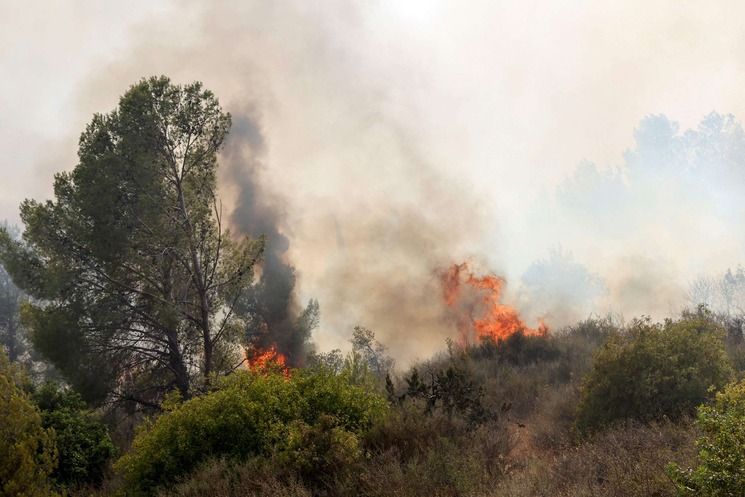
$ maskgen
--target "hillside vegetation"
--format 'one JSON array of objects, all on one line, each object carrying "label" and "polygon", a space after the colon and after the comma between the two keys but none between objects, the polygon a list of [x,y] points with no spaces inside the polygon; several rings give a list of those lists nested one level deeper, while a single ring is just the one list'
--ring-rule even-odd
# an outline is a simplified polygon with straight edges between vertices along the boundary
[{"label": "hillside vegetation", "polygon": [[[439,355],[403,371],[378,372],[372,367],[387,359],[359,343],[340,363],[332,360],[333,354],[317,354],[308,368],[285,371],[274,369],[239,371],[215,382],[209,391],[186,401],[175,395],[137,428],[133,444],[111,457],[105,479],[65,483],[50,472],[51,459],[38,460],[40,478],[48,474],[48,488],[68,491],[71,495],[248,496],[310,495],[343,496],[548,495],[737,495],[743,484],[738,471],[745,454],[740,425],[745,394],[731,358],[741,352],[742,343],[726,335],[714,316],[702,310],[660,324],[638,319],[625,326],[610,319],[593,318],[549,335],[530,337],[518,332],[505,339],[461,347],[452,343]],[[28,435],[47,445],[56,437],[38,424]],[[17,383],[18,374],[4,362],[3,379]],[[14,394],[16,399],[33,408],[34,395]],[[125,440],[123,424],[112,428],[116,439]]]}]

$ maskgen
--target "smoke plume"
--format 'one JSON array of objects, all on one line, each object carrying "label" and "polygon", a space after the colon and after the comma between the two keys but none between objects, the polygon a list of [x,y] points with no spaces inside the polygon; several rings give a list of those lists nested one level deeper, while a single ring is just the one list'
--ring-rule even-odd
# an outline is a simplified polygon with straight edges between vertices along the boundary
[{"label": "smoke plume", "polygon": [[[268,242],[261,266],[259,279],[244,299],[241,311],[251,317],[246,340],[256,351],[266,351],[273,347],[294,366],[301,365],[312,330],[304,320],[295,293],[296,274],[294,268],[287,262],[288,238],[279,229],[282,220],[281,199],[273,198],[270,192],[260,187],[260,177],[264,170],[263,158],[266,152],[266,144],[261,131],[259,115],[249,109],[240,109],[235,115],[230,135],[222,154],[223,173],[222,178],[233,197],[233,208],[229,224],[237,234],[250,236],[255,239],[265,235]],[[313,312],[313,304],[309,304],[308,312]]]}]

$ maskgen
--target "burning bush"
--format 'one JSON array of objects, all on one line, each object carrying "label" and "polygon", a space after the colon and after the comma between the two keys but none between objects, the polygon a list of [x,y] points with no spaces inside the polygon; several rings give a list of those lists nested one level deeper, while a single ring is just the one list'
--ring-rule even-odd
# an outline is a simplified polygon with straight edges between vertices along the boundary
[{"label": "burning bush", "polygon": [[492,274],[477,276],[470,267],[469,262],[453,264],[446,270],[439,272],[443,294],[443,299],[458,330],[461,343],[466,344],[472,343],[475,338],[479,341],[504,339],[517,332],[527,335],[544,335],[548,333],[548,326],[540,320],[537,329],[530,329],[519,315],[516,309],[501,302],[505,279]]},{"label": "burning bush", "polygon": [[[143,428],[135,440],[131,451],[116,463],[116,468],[121,471],[132,490],[148,495],[191,471],[209,457],[223,457],[234,460],[245,460],[255,456],[272,457],[284,464],[301,473],[312,474],[313,470],[326,468],[328,461],[337,458],[348,459],[357,455],[357,439],[369,429],[374,419],[385,412],[385,400],[376,393],[349,383],[344,374],[338,375],[322,369],[313,371],[295,371],[289,380],[280,373],[242,371],[224,379],[215,391],[180,404]],[[325,453],[313,455],[303,452],[308,448],[298,441],[312,439],[316,446],[327,449]],[[344,448],[336,447],[343,442]]]}]

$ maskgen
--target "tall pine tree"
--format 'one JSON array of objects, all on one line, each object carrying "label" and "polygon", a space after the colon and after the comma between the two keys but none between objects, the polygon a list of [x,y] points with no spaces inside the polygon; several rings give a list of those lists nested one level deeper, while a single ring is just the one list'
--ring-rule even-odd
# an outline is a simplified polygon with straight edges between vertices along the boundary
[{"label": "tall pine tree", "polygon": [[253,268],[263,253],[265,240],[233,239],[222,223],[221,205],[216,192],[217,154],[231,126],[230,114],[224,113],[214,95],[197,83],[181,86],[173,85],[167,77],[152,77],[131,87],[122,97],[117,108],[109,114],[95,115],[80,138],[79,162],[73,171],[55,175],[54,200],[42,203],[27,199],[20,207],[25,229],[22,242],[0,235],[0,259],[19,286],[40,304],[29,305],[25,313],[35,347],[61,371],[67,380],[89,400],[120,399],[155,405],[164,392],[176,388],[186,398],[205,384],[211,373],[234,368],[236,342],[245,323],[232,311],[239,296],[252,284]]}]

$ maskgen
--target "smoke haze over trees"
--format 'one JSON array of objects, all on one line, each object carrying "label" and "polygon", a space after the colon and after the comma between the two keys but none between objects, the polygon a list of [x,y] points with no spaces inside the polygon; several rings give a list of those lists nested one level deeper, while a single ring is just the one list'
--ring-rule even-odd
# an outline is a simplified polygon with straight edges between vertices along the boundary
[{"label": "smoke haze over trees", "polygon": [[[5,267],[0,264],[0,342],[8,358],[11,363],[21,360],[28,359],[29,346],[25,328],[21,325],[21,304],[28,299],[24,294],[13,282]],[[17,239],[19,235],[18,227],[13,227],[0,223],[0,228],[4,228],[11,237]]]},{"label": "smoke haze over trees", "polygon": [[[0,217],[17,222],[17,204],[24,198],[49,198],[52,174],[75,162],[75,134],[94,113],[113,108],[124,83],[152,74],[169,74],[176,82],[203,81],[233,114],[235,126],[228,139],[218,180],[234,232],[268,232],[279,277],[275,290],[284,302],[276,316],[288,311],[289,343],[301,342],[295,323],[309,299],[316,298],[323,315],[315,338],[323,350],[341,346],[354,325],[372,328],[397,359],[404,360],[434,352],[454,330],[444,319],[435,270],[474,257],[483,267],[507,278],[506,298],[520,307],[531,327],[543,315],[553,327],[603,311],[664,316],[683,305],[690,282],[699,275],[716,275],[743,262],[743,237],[736,228],[743,211],[741,178],[744,69],[739,67],[741,4],[718,9],[664,2],[640,9],[634,1],[612,9],[575,3],[543,9],[527,9],[522,2],[377,2],[373,4],[333,0],[316,9],[302,2],[135,3],[136,7],[100,9],[80,0],[61,8],[33,3],[6,16],[20,45],[28,47],[29,57],[6,55],[8,68],[25,84],[8,91],[17,96],[0,111],[0,119],[9,126],[0,141],[21,174],[8,174],[0,196]],[[71,51],[80,55],[69,69],[58,63]],[[563,260],[551,253],[561,246]],[[579,284],[584,290],[566,297]]]},{"label": "smoke haze over trees", "polygon": [[[128,484],[174,496],[279,495],[671,495],[731,477],[740,489],[745,436],[734,445],[713,437],[741,432],[745,384],[723,385],[745,373],[745,80],[744,2],[548,2],[451,0],[284,0],[135,0],[125,3],[27,0],[6,5],[0,23],[0,88],[6,97],[0,109],[0,227],[0,358],[0,414],[22,440],[1,473],[45,476],[38,484],[75,495],[116,495]],[[711,455],[728,457],[733,470],[709,465]],[[39,378],[54,375],[63,382],[42,387]]]},{"label": "smoke haze over trees", "polygon": [[[735,227],[745,212],[745,177],[745,132],[734,116],[712,113],[701,120],[697,128],[683,131],[665,116],[650,116],[642,120],[634,132],[636,145],[625,152],[623,163],[611,168],[601,168],[589,162],[581,163],[557,190],[554,200],[536,208],[536,216],[542,216],[548,234],[578,251],[573,254],[600,277],[608,290],[604,298],[597,298],[596,303],[601,309],[635,313],[664,313],[683,306],[701,303],[715,304],[708,298],[695,302],[683,298],[696,275],[709,271],[720,274],[726,264],[737,265],[742,256],[741,247],[745,240]],[[540,287],[545,291],[551,285],[547,278]],[[569,290],[575,297],[583,293]],[[561,232],[551,226],[561,226]],[[567,290],[578,286],[568,285]]]}]

